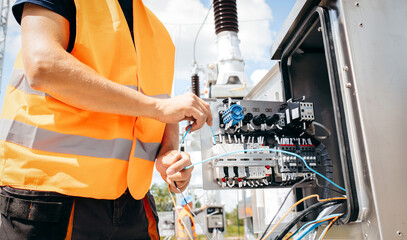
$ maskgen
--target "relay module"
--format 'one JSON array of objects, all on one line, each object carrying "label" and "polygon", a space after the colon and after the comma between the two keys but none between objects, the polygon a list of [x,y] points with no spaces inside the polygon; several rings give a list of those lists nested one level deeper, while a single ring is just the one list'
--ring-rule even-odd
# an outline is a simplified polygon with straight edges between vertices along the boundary
[{"label": "relay module", "polygon": [[[213,117],[213,133],[207,126],[201,130],[202,159],[214,158],[203,164],[203,179],[204,189],[268,188],[294,184],[304,178],[315,174],[305,166],[304,160],[310,168],[317,170],[320,166],[326,151],[325,147],[316,140],[313,136],[314,107],[312,103],[301,100],[284,102],[257,101],[235,100],[229,98],[224,100],[216,99],[206,99],[210,105]],[[299,155],[304,159],[285,153],[280,150]]]}]

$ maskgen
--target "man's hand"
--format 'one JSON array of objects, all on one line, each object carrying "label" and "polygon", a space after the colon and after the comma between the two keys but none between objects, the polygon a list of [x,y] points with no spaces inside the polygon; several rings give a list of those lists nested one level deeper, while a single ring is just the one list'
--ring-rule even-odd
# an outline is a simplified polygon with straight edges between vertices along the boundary
[{"label": "man's hand", "polygon": [[156,116],[156,119],[162,122],[169,123],[175,123],[180,121],[185,120],[193,121],[191,132],[199,129],[206,123],[210,126],[212,126],[212,115],[210,109],[209,104],[202,100],[192,93],[188,93],[186,94],[169,99],[160,100],[157,105],[158,111],[158,116]]},{"label": "man's hand", "polygon": [[156,163],[156,168],[161,175],[164,180],[169,184],[171,191],[175,193],[179,193],[175,186],[174,182],[176,182],[178,188],[182,191],[184,191],[188,185],[191,177],[191,173],[194,168],[184,169],[184,168],[192,164],[190,160],[190,155],[184,152],[178,153],[178,150],[171,150],[162,155],[158,156]]}]

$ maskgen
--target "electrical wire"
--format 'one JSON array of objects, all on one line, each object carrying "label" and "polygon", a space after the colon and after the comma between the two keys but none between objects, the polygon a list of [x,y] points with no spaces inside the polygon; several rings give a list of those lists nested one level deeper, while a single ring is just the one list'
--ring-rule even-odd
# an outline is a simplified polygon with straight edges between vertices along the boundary
[{"label": "electrical wire", "polygon": [[342,192],[339,191],[329,187],[321,185],[319,182],[318,178],[315,178],[315,182],[318,187],[328,189],[334,192],[338,193],[342,195]]},{"label": "electrical wire", "polygon": [[[297,237],[299,238],[296,237],[295,239],[301,239],[308,234],[317,228],[325,222],[318,222],[320,223],[316,223],[312,225],[309,229],[305,230],[305,232],[301,234],[301,237]],[[288,238],[287,239],[287,240],[291,239],[295,234],[293,234]]]},{"label": "electrical wire", "polygon": [[285,239],[282,240],[287,240],[294,234],[290,232],[291,233],[287,233],[289,234],[283,238]]},{"label": "electrical wire", "polygon": [[310,231],[309,229],[304,231],[301,231],[312,224],[322,223],[327,221],[328,220],[334,219],[334,218],[343,216],[344,214],[342,213],[340,214],[333,214],[325,217],[321,219],[316,219],[318,220],[311,221],[305,224],[300,228],[298,229],[297,233],[295,233],[290,237],[294,237],[297,234],[299,234],[299,236],[292,239],[297,240],[302,239],[305,235],[309,233]]},{"label": "electrical wire", "polygon": [[204,163],[208,161],[216,159],[222,157],[234,154],[248,152],[259,152],[264,151],[279,152],[297,157],[301,159],[306,167],[311,171],[323,178],[338,188],[345,192],[346,192],[346,189],[341,187],[326,177],[315,170],[309,167],[307,163],[304,158],[297,154],[291,152],[285,151],[284,150],[260,148],[261,149],[247,149],[234,151],[214,156],[193,164],[189,166],[185,167],[185,169],[188,169],[196,165]]},{"label": "electrical wire", "polygon": [[311,221],[305,224],[297,230],[298,231],[291,236],[292,237],[294,237],[294,235],[299,234],[299,236],[294,238],[295,240],[300,239],[302,239],[305,235],[309,233],[310,228],[316,224],[326,222],[326,221],[345,215],[342,213],[340,214],[335,214],[329,215],[323,218],[314,220],[315,221]]},{"label": "electrical wire", "polygon": [[[179,145],[178,152],[181,152],[181,148],[183,143],[184,143],[186,137],[190,130],[192,126],[191,124],[183,136],[182,140],[181,140]],[[217,144],[216,137],[215,133],[214,132],[212,127],[210,127],[211,131],[212,131],[214,143]],[[188,169],[187,167],[186,169]]]},{"label": "electrical wire", "polygon": [[204,20],[200,26],[194,40],[193,51],[193,57],[194,61],[193,64],[195,65],[197,64],[196,57],[196,45],[199,34],[202,29],[202,28],[204,25],[208,17],[213,5],[213,4],[212,2],[204,19]]},{"label": "electrical wire", "polygon": [[211,132],[212,131],[214,142],[216,144],[217,144],[216,137],[213,129],[210,125]]},{"label": "electrical wire", "polygon": [[275,219],[278,215],[288,198],[293,190],[299,185],[308,180],[312,178],[311,176],[306,178],[305,178],[301,180],[301,181],[294,184],[290,189],[286,195],[282,203],[277,211],[271,220],[264,232],[260,238],[261,239],[263,238],[269,229]]},{"label": "electrical wire", "polygon": [[314,194],[303,198],[292,205],[285,215],[281,218],[266,236],[263,238],[261,239],[263,240],[267,239],[271,234],[278,226],[287,215],[298,205],[306,200],[316,197],[318,201],[323,202],[332,200],[347,199],[346,197],[332,198],[324,199],[320,199],[320,197],[318,194]]},{"label": "electrical wire", "polygon": [[313,123],[314,125],[319,127],[323,129],[327,134],[326,136],[315,136],[315,138],[322,140],[324,140],[330,137],[331,135],[331,131],[324,125],[318,122],[314,121]]},{"label": "electrical wire", "polygon": [[[275,239],[276,240],[282,240],[284,237],[294,226],[308,215],[318,210],[329,207],[330,206],[335,205],[339,203],[342,203],[346,200],[340,199],[342,200],[335,200],[323,202],[320,202],[316,203],[305,209],[298,215],[288,223],[286,225],[283,230]],[[296,233],[292,234],[295,235],[295,234]]]},{"label": "electrical wire", "polygon": [[[210,236],[209,235],[203,226],[203,225],[200,220],[192,210],[187,203],[187,206],[192,214],[198,221],[199,224],[201,228],[204,232],[206,236],[209,240],[211,240]],[[181,152],[181,147],[184,142],[186,137],[190,130],[192,126],[191,124],[189,127],[183,136],[183,137],[179,145],[178,153],[179,152]],[[176,182],[174,182],[174,184],[176,188],[179,192],[186,203],[186,199],[184,195],[180,189],[177,186]],[[212,128],[213,127],[210,127],[212,131],[214,140],[216,145],[216,140],[214,132]],[[172,196],[170,192],[171,198]]]},{"label": "electrical wire", "polygon": [[[323,178],[338,188],[346,192],[346,190],[335,183],[329,179],[313,169],[309,167],[305,160],[300,155],[290,152],[282,150],[272,149],[247,149],[243,150],[240,150],[214,156],[197,163],[188,166],[184,169],[188,169],[196,165],[215,159],[225,156],[243,152],[251,152],[266,151],[279,152],[295,156],[299,158],[303,161],[305,166],[310,170]],[[296,206],[302,202],[313,197],[317,197],[318,201],[325,201],[332,200],[335,198],[325,199],[319,199],[319,195],[314,194],[304,198],[299,201],[293,205],[287,213],[279,221],[267,235],[263,238],[264,234],[260,239],[265,239],[268,238],[281,222],[292,210]],[[289,195],[296,185],[293,185],[276,214],[271,221],[265,232],[266,233],[268,229],[281,209],[287,199]],[[183,137],[180,143],[179,152],[184,141],[186,137],[192,126],[192,124],[186,132]],[[303,236],[302,234],[300,239],[318,226],[314,227],[309,229]],[[212,132],[215,144],[216,144],[216,137],[212,127],[210,127]],[[178,187],[176,186],[177,189],[181,194],[185,201],[185,197]],[[188,207],[191,212],[198,221],[200,221],[190,208]],[[170,194],[172,199],[175,207],[178,213],[175,202],[172,197],[171,192]],[[339,192],[328,187],[324,187],[322,188],[327,188],[333,191]],[[297,185],[303,182],[308,179],[304,179],[297,184]],[[293,237],[297,233],[293,233],[289,238]],[[336,198],[337,200],[341,199],[345,200],[347,198]],[[313,222],[309,222],[302,227],[312,223]],[[322,187],[318,182],[316,182],[319,187]],[[206,232],[205,233],[208,239],[210,238]],[[334,220],[336,221],[340,216],[339,216]],[[201,223],[199,223],[202,229],[203,229]],[[329,134],[330,136],[330,131],[327,129]],[[320,223],[319,221],[314,223]],[[170,193],[169,187],[168,188],[168,189]],[[322,220],[321,225],[323,221]]]},{"label": "electrical wire", "polygon": [[[178,219],[180,215],[180,214],[176,205],[176,203],[173,196],[172,197],[172,193],[171,193],[169,185],[168,186],[168,191],[169,193],[174,206],[175,210],[177,213]],[[188,228],[185,228],[187,232],[188,237],[189,235],[190,240],[193,240],[193,238]],[[180,218],[181,222],[184,225],[182,226],[186,226],[186,225],[183,220],[184,219]]]},{"label": "electrical wire", "polygon": [[191,124],[185,133],[179,145],[178,152],[181,152],[181,148],[184,141],[188,133],[192,127],[192,126]]},{"label": "electrical wire", "polygon": [[325,236],[329,230],[330,228],[333,224],[335,222],[339,219],[340,216],[339,216],[335,218],[330,222],[330,223],[323,231],[320,236],[318,240],[322,240]]},{"label": "electrical wire", "polygon": [[[186,205],[196,220],[197,218],[198,223],[200,226],[202,230],[202,232],[203,230],[205,234],[207,238],[207,239],[211,240],[211,236],[210,238],[209,234],[203,226],[202,222],[200,220],[197,216],[192,210],[188,204],[186,204]],[[177,191],[178,190],[185,202],[187,202],[186,199],[186,198],[180,189],[176,186]]]}]

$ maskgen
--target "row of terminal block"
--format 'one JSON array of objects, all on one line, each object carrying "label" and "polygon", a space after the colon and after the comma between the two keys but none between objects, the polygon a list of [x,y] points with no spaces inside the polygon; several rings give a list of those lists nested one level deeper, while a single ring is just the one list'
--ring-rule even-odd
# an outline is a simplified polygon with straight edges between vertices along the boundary
[{"label": "row of terminal block", "polygon": [[304,162],[298,157],[279,152],[269,151],[275,149],[293,153],[302,157],[310,168],[316,170],[320,165],[319,154],[310,139],[302,138],[277,138],[277,143],[272,147],[268,146],[264,146],[264,142],[223,144],[221,143],[217,144],[212,147],[212,155],[219,155],[229,152],[241,152],[246,149],[254,150],[259,149],[258,151],[245,152],[221,157],[215,160],[213,164],[213,175],[216,181],[221,188],[259,188],[291,182],[295,182],[304,177],[312,175],[312,171],[305,167]]},{"label": "row of terminal block", "polygon": [[281,129],[286,126],[293,127],[299,127],[306,129],[311,122],[315,119],[314,114],[314,108],[313,103],[301,102],[289,102],[283,105],[279,108],[278,112],[272,113],[271,112],[267,115],[264,113],[257,113],[245,111],[245,108],[238,104],[238,102],[232,102],[229,100],[224,102],[224,106],[226,110],[219,112],[220,122],[220,127],[227,130],[233,127],[234,129],[243,128],[247,131],[259,130],[269,130],[275,128]]},{"label": "row of terminal block", "polygon": [[267,186],[273,183],[271,178],[272,172],[272,166],[267,166],[255,167],[239,167],[235,166],[231,167],[219,167],[215,168],[215,174],[217,183],[223,188],[227,187],[231,188],[236,187],[240,188],[245,187],[258,187]]}]

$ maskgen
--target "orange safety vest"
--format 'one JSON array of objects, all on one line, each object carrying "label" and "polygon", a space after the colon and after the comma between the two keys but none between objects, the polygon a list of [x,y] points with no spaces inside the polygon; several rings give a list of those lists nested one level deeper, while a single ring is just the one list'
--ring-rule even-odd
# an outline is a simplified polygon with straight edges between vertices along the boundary
[{"label": "orange safety vest", "polygon": [[[0,186],[8,185],[17,188],[44,191],[52,191],[68,195],[101,199],[115,199],[122,195],[127,187],[135,199],[142,199],[147,192],[151,183],[153,168],[166,124],[149,118],[127,116],[87,111],[73,107],[54,98],[46,93],[32,89],[25,78],[21,52],[17,58],[7,90],[0,120]],[[76,37],[72,55],[107,79],[137,90],[147,95],[161,98],[169,97],[172,87],[174,60],[174,46],[170,37],[164,26],[143,4],[141,0],[133,0],[134,38],[133,42],[125,17],[117,0],[75,0],[76,8]]]},{"label": "orange safety vest", "polygon": [[[178,218],[177,225],[177,239],[182,239],[191,240],[188,234],[188,230],[189,232],[193,238],[193,240],[197,240],[197,235],[195,229],[195,225],[193,217],[191,213],[184,208],[180,211]],[[187,216],[188,216],[191,222],[191,225],[192,233],[190,229],[187,230],[183,225],[181,220]]]}]

